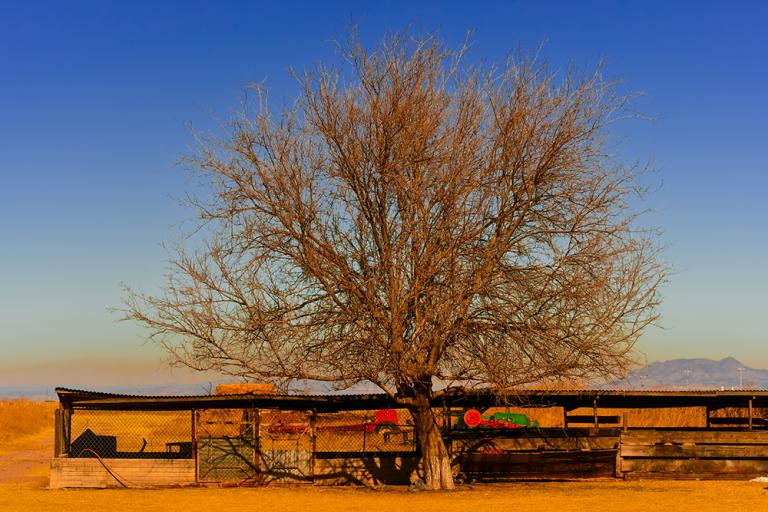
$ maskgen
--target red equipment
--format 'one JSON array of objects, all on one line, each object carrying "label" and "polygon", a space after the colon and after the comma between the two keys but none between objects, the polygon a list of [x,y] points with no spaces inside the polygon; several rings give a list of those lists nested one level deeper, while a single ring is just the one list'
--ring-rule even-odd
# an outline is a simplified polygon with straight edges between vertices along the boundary
[{"label": "red equipment", "polygon": [[480,412],[475,409],[470,409],[465,412],[463,418],[465,424],[469,427],[476,427],[481,424],[483,420]]}]

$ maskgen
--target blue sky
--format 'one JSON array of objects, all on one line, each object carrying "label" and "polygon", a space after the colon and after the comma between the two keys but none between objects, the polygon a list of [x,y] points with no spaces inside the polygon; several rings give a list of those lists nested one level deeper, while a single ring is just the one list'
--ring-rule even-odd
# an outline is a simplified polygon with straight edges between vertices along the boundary
[{"label": "blue sky", "polygon": [[665,256],[677,271],[665,290],[663,329],[650,329],[637,345],[650,361],[681,357],[736,357],[752,367],[768,367],[767,334],[762,322],[768,311],[766,257],[768,250],[768,164],[763,154],[768,144],[768,64],[768,4],[755,2],[54,2],[4,1],[0,3],[0,386],[30,384],[100,386],[194,379],[189,375],[162,370],[160,350],[145,343],[141,327],[121,322],[107,308],[121,304],[120,282],[151,292],[160,289],[166,267],[164,242],[177,240],[181,221],[193,215],[177,203],[195,184],[175,161],[193,145],[188,128],[215,130],[214,116],[226,119],[237,107],[247,82],[266,81],[274,104],[287,101],[297,92],[287,68],[304,68],[335,57],[332,40],[345,37],[350,22],[356,22],[365,42],[375,42],[384,32],[403,29],[434,32],[455,46],[473,29],[471,58],[500,61],[509,50],[539,48],[556,68],[572,62],[586,68],[604,58],[607,76],[623,79],[628,90],[645,92],[634,107],[654,120],[625,122],[615,127],[617,158],[627,163],[650,162],[656,170],[649,182],[659,189],[646,202],[654,211],[647,220],[664,228]]}]

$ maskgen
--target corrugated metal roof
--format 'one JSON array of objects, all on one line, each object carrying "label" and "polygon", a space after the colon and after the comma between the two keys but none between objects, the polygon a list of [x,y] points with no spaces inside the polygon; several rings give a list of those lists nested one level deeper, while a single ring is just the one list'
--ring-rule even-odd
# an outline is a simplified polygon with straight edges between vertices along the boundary
[{"label": "corrugated metal roof", "polygon": [[[511,403],[561,406],[569,410],[581,407],[592,407],[597,400],[599,407],[608,408],[679,407],[703,406],[714,407],[746,407],[751,399],[754,407],[768,407],[768,390],[678,389],[659,390],[645,389],[564,389],[560,390],[528,389],[504,393],[495,393],[489,389],[470,390],[453,388],[437,392],[432,405],[439,406],[444,405],[456,407],[480,407]],[[259,408],[314,409],[320,412],[398,407],[397,402],[387,394],[303,394],[271,395],[250,393],[235,395],[156,396],[132,395],[63,388],[55,388],[59,398],[65,405],[80,408],[136,410],[181,410],[199,408],[237,408],[248,407]]]},{"label": "corrugated metal roof", "polygon": [[100,397],[127,398],[132,398],[139,399],[143,398],[160,399],[197,399],[240,398],[244,399],[256,397],[268,397],[273,398],[277,397],[291,399],[311,399],[325,397],[358,399],[365,398],[389,396],[384,393],[360,394],[337,393],[323,394],[258,394],[254,393],[232,394],[222,394],[188,395],[184,394],[174,395],[149,395],[127,394],[69,388],[58,387],[54,390],[59,396],[64,395],[72,395]]},{"label": "corrugated metal roof", "polygon": [[[574,394],[605,395],[624,395],[631,394],[636,395],[707,395],[715,394],[730,395],[768,395],[768,390],[759,388],[736,390],[732,389],[712,388],[679,389],[617,388],[606,389],[602,388],[537,389],[523,389],[499,393],[488,389],[451,388],[446,390],[438,390],[436,394],[454,396],[459,394],[468,395],[486,395],[490,394],[503,395],[551,395]],[[253,393],[218,395],[207,394],[203,395],[150,395],[126,394],[70,388],[56,387],[56,394],[70,394],[120,398],[195,399],[207,399],[217,397],[236,397],[240,398],[261,397],[281,397],[297,399],[336,398],[361,399],[389,396],[383,392],[377,393],[355,394],[351,393],[281,394],[257,394]]]}]

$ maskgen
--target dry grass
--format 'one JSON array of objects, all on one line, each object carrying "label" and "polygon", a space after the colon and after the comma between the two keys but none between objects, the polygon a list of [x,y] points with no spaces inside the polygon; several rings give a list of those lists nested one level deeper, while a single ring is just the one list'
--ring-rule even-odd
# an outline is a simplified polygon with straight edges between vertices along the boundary
[{"label": "dry grass", "polygon": [[12,449],[26,438],[37,435],[45,431],[53,428],[54,412],[58,404],[54,402],[36,402],[24,399],[17,399],[13,400],[0,400],[0,452]]},{"label": "dry grass", "polygon": [[635,482],[611,481],[582,481],[576,482],[523,483],[493,485],[465,486],[454,492],[428,492],[414,493],[399,489],[374,490],[354,488],[283,487],[225,489],[209,488],[174,489],[161,491],[141,490],[114,490],[48,491],[27,486],[0,484],[0,509],[4,512],[59,512],[88,510],[108,512],[130,511],[155,512],[189,512],[217,510],[247,510],[256,512],[307,511],[315,512],[348,511],[390,512],[396,510],[418,510],[422,512],[451,512],[511,510],[574,512],[609,510],[615,512],[693,511],[698,512],[747,511],[765,510],[768,498],[760,483],[710,481],[704,482],[653,481]]},{"label": "dry grass", "polygon": [[99,435],[115,436],[117,440],[117,451],[136,452],[142,450],[142,446],[146,452],[165,452],[167,443],[189,441],[192,437],[192,417],[189,411],[178,412],[174,411],[139,411],[135,412],[123,411],[101,411],[75,410],[72,416],[72,440],[77,439],[87,428]]}]

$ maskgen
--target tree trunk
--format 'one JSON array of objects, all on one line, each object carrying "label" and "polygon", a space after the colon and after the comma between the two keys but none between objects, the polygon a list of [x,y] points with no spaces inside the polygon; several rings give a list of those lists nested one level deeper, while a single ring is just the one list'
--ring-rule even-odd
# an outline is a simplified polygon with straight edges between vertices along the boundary
[{"label": "tree trunk", "polygon": [[454,489],[454,483],[450,458],[440,431],[436,423],[434,414],[431,407],[427,406],[418,406],[411,408],[411,413],[414,419],[414,425],[421,452],[423,467],[423,475],[425,484],[428,489]]}]

